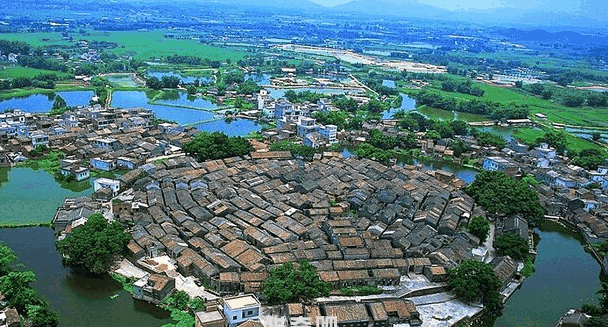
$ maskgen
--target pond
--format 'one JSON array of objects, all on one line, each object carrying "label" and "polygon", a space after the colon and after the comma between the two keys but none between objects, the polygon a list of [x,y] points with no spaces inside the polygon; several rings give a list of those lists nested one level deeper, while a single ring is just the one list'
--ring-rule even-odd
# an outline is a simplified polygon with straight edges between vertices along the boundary
[{"label": "pond", "polygon": [[[161,118],[173,120],[182,125],[189,125],[194,124],[199,130],[212,132],[216,131],[220,131],[232,136],[244,136],[252,132],[261,131],[261,125],[256,124],[254,120],[241,119],[237,119],[226,122],[222,115],[203,110],[219,108],[216,105],[202,98],[189,98],[186,93],[171,92],[170,95],[175,95],[172,99],[160,99],[154,104],[149,104],[150,99],[146,93],[142,91],[118,91],[113,93],[112,100],[112,106],[122,108],[142,107],[152,110],[158,118]],[[193,109],[188,107],[197,107],[201,109]]]},{"label": "pond", "polygon": [[[55,249],[53,230],[41,227],[32,227],[28,228],[0,229],[0,242],[14,250],[24,269],[35,271],[37,281],[34,287],[58,315],[60,327],[81,327],[134,326],[157,327],[171,321],[168,312],[148,303],[134,300],[130,295],[122,289],[122,285],[114,280],[108,274],[101,277],[93,277],[77,273],[62,265],[61,256]],[[29,207],[21,214],[32,215],[39,214]],[[46,201],[41,198],[35,206],[46,206]],[[113,294],[119,294],[115,299],[109,299]],[[7,199],[5,194],[2,199]]]},{"label": "pond", "polygon": [[[214,114],[208,111],[192,109],[187,108],[156,104],[148,104],[150,100],[145,92],[141,91],[115,91],[112,96],[112,106],[119,108],[126,108],[141,107],[152,110],[156,114],[157,118],[161,118],[173,120],[180,124],[185,125],[209,120],[214,118]],[[173,104],[172,100],[162,100],[168,104]],[[180,98],[175,102],[181,103]]]},{"label": "pond", "polygon": [[58,92],[46,94],[34,94],[23,97],[19,97],[3,100],[0,101],[0,113],[8,109],[20,109],[26,112],[36,113],[47,112],[52,108],[55,95],[59,95],[66,101],[67,105],[72,107],[89,105],[89,103],[94,94],[94,91],[67,91],[63,92]]},{"label": "pond", "polygon": [[398,108],[394,108],[390,110],[384,111],[382,113],[382,119],[392,119],[392,116],[394,113],[402,110],[407,112],[410,111],[414,110],[416,105],[416,100],[413,99],[409,97],[405,94],[404,93],[400,93],[402,100],[401,106]]},{"label": "pond", "polygon": [[290,89],[296,92],[301,92],[308,91],[316,93],[321,93],[329,95],[339,94],[356,93],[361,93],[361,90],[357,89],[343,89],[321,88],[309,88],[305,87],[299,88],[289,88],[291,89],[276,88],[269,87],[265,89],[269,92],[270,97],[275,99],[279,99],[284,97],[286,91]]},{"label": "pond", "polygon": [[396,82],[392,80],[383,80],[382,83],[382,85],[390,88],[396,88]]},{"label": "pond", "polygon": [[[421,164],[425,170],[436,170],[440,169],[452,173],[454,173],[456,177],[462,180],[467,184],[469,184],[473,182],[479,172],[477,170],[459,165],[452,162],[438,161],[409,157],[400,157],[397,161],[397,165],[405,165],[403,164],[416,165]],[[342,149],[341,153],[343,157],[348,157],[352,155],[353,148],[349,147],[346,147]]]},{"label": "pond", "polygon": [[147,71],[147,75],[161,79],[165,76],[176,77],[180,79],[182,84],[194,84],[197,79],[202,83],[209,83],[213,82],[213,76],[206,76],[196,77],[183,75],[172,71]]},{"label": "pond", "polygon": [[103,77],[108,80],[111,83],[119,87],[136,87],[141,86],[139,85],[131,74],[118,74],[114,75],[107,75]]},{"label": "pond", "polygon": [[228,122],[224,119],[208,122],[201,124],[195,125],[196,128],[202,131],[213,132],[219,131],[224,133],[229,136],[245,136],[252,132],[261,131],[262,125],[258,124],[256,121],[248,119],[237,118]]},{"label": "pond", "polygon": [[546,223],[537,232],[542,237],[537,249],[536,272],[524,281],[520,289],[508,300],[503,311],[503,315],[496,320],[495,327],[538,327],[555,326],[562,315],[570,308],[581,307],[585,302],[599,304],[595,292],[600,289],[599,277],[600,266],[590,255],[584,251],[580,243],[573,233],[567,231],[556,223]]},{"label": "pond", "polygon": [[248,80],[252,80],[258,84],[259,85],[270,85],[270,79],[272,75],[271,74],[259,73],[248,73],[250,74],[245,74],[245,79]]},{"label": "pond", "polygon": [[92,188],[79,192],[74,192],[60,187],[52,175],[42,170],[33,170],[29,168],[0,168],[0,211],[2,214],[0,217],[0,225],[38,223],[43,223],[50,222],[54,216],[57,208],[63,204],[64,198],[88,195],[92,193]]},{"label": "pond", "polygon": [[565,131],[569,132],[575,135],[576,136],[590,140],[592,140],[594,132],[595,133],[599,133],[600,135],[600,140],[604,142],[608,142],[608,131],[606,130],[599,130],[593,129],[579,128],[565,127]]}]

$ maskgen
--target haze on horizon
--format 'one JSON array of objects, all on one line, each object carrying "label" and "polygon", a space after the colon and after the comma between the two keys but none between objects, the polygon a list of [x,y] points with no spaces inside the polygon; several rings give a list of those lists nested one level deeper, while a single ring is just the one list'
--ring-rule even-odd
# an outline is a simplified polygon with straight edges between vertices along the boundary
[{"label": "haze on horizon", "polygon": [[[570,12],[577,13],[581,12],[585,14],[591,13],[600,9],[606,12],[608,4],[606,0],[460,0],[398,0],[387,0],[382,2],[401,4],[415,4],[428,5],[447,10],[456,11],[485,11],[494,9],[507,8],[526,10],[544,11],[553,12]],[[332,7],[348,3],[354,0],[310,0],[313,2],[326,7]]]}]

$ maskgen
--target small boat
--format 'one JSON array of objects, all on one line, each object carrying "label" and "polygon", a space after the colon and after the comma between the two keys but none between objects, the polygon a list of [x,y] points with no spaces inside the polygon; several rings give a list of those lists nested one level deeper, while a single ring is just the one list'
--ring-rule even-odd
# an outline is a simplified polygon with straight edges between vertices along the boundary
[{"label": "small boat", "polygon": [[110,299],[114,299],[118,297],[120,295],[118,294],[113,294],[115,295],[112,295],[111,294]]}]

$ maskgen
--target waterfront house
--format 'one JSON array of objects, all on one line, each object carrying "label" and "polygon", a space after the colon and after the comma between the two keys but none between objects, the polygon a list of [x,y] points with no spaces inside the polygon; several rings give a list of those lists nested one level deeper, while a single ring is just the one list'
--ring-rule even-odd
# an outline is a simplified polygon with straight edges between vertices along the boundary
[{"label": "waterfront house", "polygon": [[210,311],[206,311],[202,310],[204,311],[199,311],[195,312],[196,323],[196,327],[226,327],[227,325],[226,320],[222,313],[217,310]]},{"label": "waterfront house", "polygon": [[501,171],[507,174],[512,176],[516,174],[518,168],[515,164],[504,158],[500,157],[485,157],[483,164],[483,169],[491,171]]},{"label": "waterfront house", "polygon": [[82,181],[88,179],[90,176],[90,172],[88,168],[79,166],[80,165],[71,165],[73,166],[62,167],[60,171],[62,175],[66,177],[70,176],[74,177],[76,181]]},{"label": "waterfront house", "polygon": [[161,274],[146,274],[133,284],[133,297],[137,299],[157,304],[161,302],[175,290],[175,279]]},{"label": "waterfront house", "polygon": [[94,181],[94,192],[97,192],[105,188],[111,189],[110,190],[114,197],[115,196],[117,195],[120,189],[120,181],[106,178],[99,178]]},{"label": "waterfront house", "polygon": [[40,132],[35,132],[30,135],[32,145],[34,148],[40,145],[48,147],[49,143],[49,137],[47,134]]},{"label": "waterfront house", "polygon": [[224,315],[227,317],[229,326],[233,327],[248,320],[256,320],[259,318],[260,310],[260,303],[254,294],[247,294],[238,296],[226,298],[225,297],[223,307]]},{"label": "waterfront house", "polygon": [[97,169],[105,171],[111,171],[115,169],[116,167],[116,161],[113,159],[104,159],[97,157],[95,158],[91,158],[90,161],[90,165],[91,165],[93,169]]}]

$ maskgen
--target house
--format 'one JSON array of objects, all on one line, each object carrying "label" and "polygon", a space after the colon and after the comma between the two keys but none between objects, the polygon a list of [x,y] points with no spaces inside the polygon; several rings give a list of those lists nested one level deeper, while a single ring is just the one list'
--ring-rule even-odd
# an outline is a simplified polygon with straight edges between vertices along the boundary
[{"label": "house", "polygon": [[90,176],[90,172],[88,168],[79,166],[80,165],[71,165],[73,166],[64,167],[60,169],[61,174],[66,177],[70,176],[74,176],[75,180],[78,181],[82,181],[88,179]]},{"label": "house", "polygon": [[509,175],[515,175],[517,170],[517,166],[513,163],[504,158],[500,157],[485,157],[483,164],[483,169],[490,171],[500,171],[504,172]]},{"label": "house", "polygon": [[97,192],[105,188],[111,189],[110,190],[114,197],[115,196],[119,193],[120,189],[120,182],[121,181],[104,178],[99,178],[94,181],[94,192]]},{"label": "house", "polygon": [[49,142],[49,137],[47,134],[41,133],[35,133],[30,136],[32,144],[33,147],[37,147],[39,145],[47,146],[48,148]]},{"label": "house", "polygon": [[196,327],[226,327],[226,320],[222,313],[217,310],[214,310],[209,312],[205,311],[199,311],[195,312]]},{"label": "house", "polygon": [[223,307],[224,315],[227,317],[229,326],[233,327],[248,320],[257,320],[259,317],[261,304],[253,294],[242,295],[233,297],[225,298]]},{"label": "house", "polygon": [[146,274],[133,284],[133,297],[137,299],[157,304],[164,300],[167,296],[171,294],[175,288],[175,279],[159,274]]},{"label": "house", "polygon": [[115,169],[116,167],[116,161],[112,159],[104,159],[98,157],[90,159],[90,164],[92,168],[101,170],[106,171],[111,171]]},{"label": "house", "polygon": [[503,287],[507,287],[510,282],[514,277],[517,273],[518,265],[511,257],[507,256],[497,257],[493,259],[490,263],[491,267],[492,267],[495,274],[503,284]]},{"label": "house", "polygon": [[99,138],[92,141],[91,144],[93,147],[98,148],[104,149],[110,151],[114,151],[119,150],[121,146],[119,141],[117,139],[111,138]]},{"label": "house", "polygon": [[536,158],[542,158],[551,159],[555,158],[556,154],[556,150],[552,148],[547,144],[546,143],[542,143],[537,147],[530,151],[530,155]]},{"label": "house", "polygon": [[581,327],[585,326],[590,317],[587,315],[574,309],[570,309],[559,321],[557,327]]},{"label": "house", "polygon": [[337,325],[339,327],[367,327],[371,319],[365,304],[363,303],[354,303],[334,304],[328,304],[324,306],[326,316],[336,317]]},{"label": "house", "polygon": [[509,232],[514,233],[519,236],[528,241],[528,231],[529,233],[528,223],[522,216],[518,215],[513,215],[513,216],[506,218],[504,221],[503,233],[507,233]]},{"label": "house", "polygon": [[315,132],[317,129],[316,121],[314,118],[304,117],[300,117],[300,118],[297,124],[297,135],[301,137],[305,137],[307,134]]},{"label": "house", "polygon": [[137,168],[138,162],[137,160],[133,158],[123,157],[118,157],[116,161],[116,164],[118,167],[130,170]]},{"label": "house", "polygon": [[5,327],[20,327],[21,325],[21,320],[19,315],[16,309],[11,307],[10,307],[0,311],[0,326]]}]

